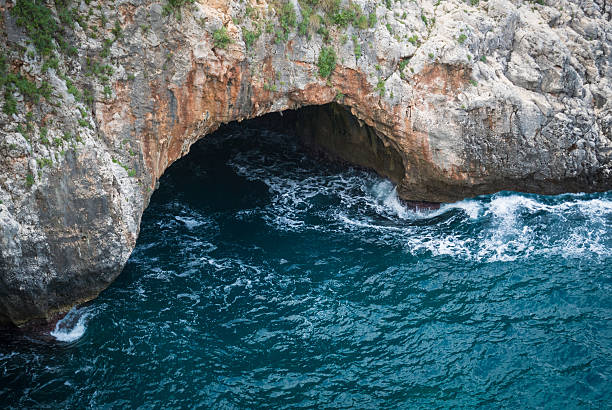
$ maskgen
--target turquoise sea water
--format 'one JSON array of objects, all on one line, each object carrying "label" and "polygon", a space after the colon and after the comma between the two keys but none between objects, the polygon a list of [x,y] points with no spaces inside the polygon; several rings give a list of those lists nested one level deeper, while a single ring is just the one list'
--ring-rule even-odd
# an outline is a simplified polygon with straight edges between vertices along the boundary
[{"label": "turquoise sea water", "polygon": [[612,405],[612,193],[547,197],[506,192],[445,205],[438,211],[414,212],[398,202],[392,184],[371,173],[323,162],[302,151],[291,136],[234,125],[196,144],[189,156],[170,167],[145,214],[136,250],[118,280],[90,305],[73,310],[44,341],[35,337],[4,337],[0,345],[0,405],[16,408],[30,407],[255,408],[465,408],[479,405],[490,408],[604,408]]}]

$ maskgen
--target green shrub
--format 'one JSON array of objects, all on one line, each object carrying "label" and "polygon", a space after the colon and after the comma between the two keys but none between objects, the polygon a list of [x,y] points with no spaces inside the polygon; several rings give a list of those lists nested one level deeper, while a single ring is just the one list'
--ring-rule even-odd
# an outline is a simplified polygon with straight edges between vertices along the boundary
[{"label": "green shrub", "polygon": [[296,27],[297,23],[297,18],[295,10],[291,2],[287,1],[277,10],[279,14],[279,18],[280,24],[283,29],[285,33],[288,33],[291,29]]},{"label": "green shrub", "polygon": [[332,47],[323,47],[319,55],[317,65],[319,69],[319,73],[320,77],[325,78],[330,78],[331,74],[335,68],[336,64],[336,53]]},{"label": "green shrub", "polygon": [[49,141],[47,137],[48,132],[47,128],[43,126],[44,127],[40,127],[40,129],[39,134],[40,132],[40,138],[41,142],[45,145],[49,145]]},{"label": "green shrub", "polygon": [[122,31],[121,26],[118,20],[116,20],[113,29],[111,29],[112,34],[114,35],[115,39],[118,39],[121,35]]},{"label": "green shrub", "polygon": [[355,24],[358,28],[363,30],[368,28],[368,18],[363,14],[362,14],[358,16],[355,21]]},{"label": "green shrub", "polygon": [[69,78],[66,78],[65,83],[66,81],[67,90],[69,94],[73,95],[76,101],[80,101],[81,99],[81,93],[78,89],[72,82]]},{"label": "green shrub", "polygon": [[299,35],[303,36],[307,36],[311,17],[313,16],[313,11],[310,7],[306,6],[304,6],[301,11],[302,17],[302,19],[298,25],[298,31]]},{"label": "green shrub", "polygon": [[25,183],[28,188],[32,186],[33,185],[35,181],[33,175],[30,173],[29,172],[26,176],[26,180]]},{"label": "green shrub", "polygon": [[41,70],[42,73],[46,72],[49,68],[53,68],[57,71],[59,68],[59,61],[57,57],[52,57],[44,61]]},{"label": "green shrub", "polygon": [[325,43],[329,43],[330,39],[330,35],[329,31],[326,27],[322,26],[321,25],[317,31],[317,32],[322,38]]},{"label": "green shrub", "polygon": [[17,102],[12,93],[8,90],[6,90],[5,93],[4,97],[5,99],[5,103],[3,107],[3,112],[8,115],[16,114],[17,110],[16,108]]},{"label": "green shrub", "polygon": [[6,76],[8,69],[7,60],[5,55],[4,54],[0,54],[0,87],[3,86],[6,80]]},{"label": "green shrub", "polygon": [[368,19],[368,24],[370,28],[374,28],[375,27],[377,23],[377,19],[376,14],[377,13],[373,12],[369,14]]},{"label": "green shrub", "polygon": [[355,12],[352,9],[348,8],[350,9],[345,9],[339,12],[332,17],[333,23],[343,28],[349,27],[348,26],[348,24],[355,20],[356,16]]},{"label": "green shrub", "polygon": [[245,28],[242,28],[244,41],[247,49],[250,49],[261,34],[261,28],[256,31],[251,31]]},{"label": "green shrub", "polygon": [[186,5],[194,3],[195,0],[167,0],[166,4],[163,6],[162,13],[165,16],[172,14],[178,19],[181,19],[181,8]]},{"label": "green shrub", "polygon": [[14,83],[22,95],[32,101],[37,102],[39,101],[40,96],[38,92],[38,89],[35,83],[30,81],[26,78],[20,75],[15,77]]},{"label": "green shrub", "polygon": [[381,78],[379,78],[378,82],[375,88],[376,92],[377,90],[381,96],[384,96],[385,94],[385,80]]},{"label": "green shrub", "polygon": [[51,166],[52,164],[52,160],[48,158],[38,158],[37,161],[38,168],[42,169],[43,168],[46,166]]},{"label": "green shrub", "polygon": [[357,36],[353,34],[352,39],[354,48],[354,52],[356,60],[358,60],[362,55],[362,49]]},{"label": "green shrub", "polygon": [[59,36],[59,27],[49,8],[42,4],[29,0],[18,0],[10,13],[15,17],[16,24],[24,28],[38,52],[42,55],[49,55],[55,47],[53,40]]},{"label": "green shrub", "polygon": [[233,42],[232,41],[227,32],[227,30],[225,27],[221,27],[221,28],[214,31],[213,35],[213,39],[214,47],[224,49],[226,49],[229,44]]},{"label": "green shrub", "polygon": [[467,36],[463,33],[461,33],[458,37],[457,39],[459,43],[459,44],[463,44],[467,38]]}]

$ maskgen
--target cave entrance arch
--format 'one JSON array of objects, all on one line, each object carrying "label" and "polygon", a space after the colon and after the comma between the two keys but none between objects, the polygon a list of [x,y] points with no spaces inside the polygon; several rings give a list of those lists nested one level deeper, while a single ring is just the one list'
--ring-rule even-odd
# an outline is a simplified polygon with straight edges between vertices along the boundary
[{"label": "cave entrance arch", "polygon": [[[219,207],[232,206],[230,198],[242,198],[253,187],[246,183],[244,177],[228,171],[230,158],[227,144],[237,144],[227,135],[254,132],[254,139],[240,139],[238,143],[245,145],[230,148],[241,155],[261,143],[262,136],[259,132],[270,132],[284,136],[285,140],[277,142],[280,144],[293,143],[310,156],[328,163],[332,163],[341,168],[355,167],[370,170],[398,185],[404,176],[404,167],[402,157],[389,139],[355,117],[348,108],[337,103],[331,103],[323,105],[309,106],[298,109],[270,113],[251,119],[240,122],[235,121],[221,126],[219,130],[204,136],[191,146],[189,153],[175,162],[165,171],[159,181],[158,190],[154,193],[149,206],[154,205],[157,197],[169,195],[167,184],[172,184],[172,191],[178,195],[201,195],[200,201],[209,201],[211,196],[216,198]],[[194,191],[191,186],[202,182],[197,178],[205,167],[208,181],[206,188]],[[147,208],[141,222],[141,229],[147,224],[147,213],[152,212]]]},{"label": "cave entrance arch", "polygon": [[[355,117],[347,107],[337,103],[329,103],[322,105],[308,106],[294,110],[288,110],[266,114],[240,123],[233,122],[221,127],[235,127],[240,126],[261,128],[294,135],[300,143],[316,154],[323,155],[331,160],[341,161],[350,165],[370,169],[398,185],[404,176],[404,161],[398,150],[388,138]],[[214,138],[218,131],[202,138],[197,144],[207,139]],[[187,155],[183,160],[189,160]]]},{"label": "cave entrance arch", "polygon": [[[383,198],[398,198],[394,187],[403,175],[402,157],[374,129],[362,123],[340,104],[329,104],[268,114],[238,123],[229,123],[193,144],[188,154],[170,166],[159,180],[159,186],[143,216],[137,245],[120,278],[122,284],[138,281],[142,274],[154,270],[190,271],[190,264],[201,273],[205,271],[199,258],[207,258],[212,248],[239,249],[243,243],[256,243],[263,236],[279,233],[277,221],[296,221],[306,226],[324,214],[315,225],[325,226],[337,223],[336,214],[344,212],[371,212],[375,201],[385,202]],[[145,261],[159,258],[169,263],[152,266]],[[276,239],[260,247],[269,251],[270,243],[283,242]],[[297,235],[292,243],[307,240]],[[363,170],[377,171],[381,178]],[[224,256],[215,253],[214,257],[221,261]],[[204,242],[209,242],[200,250],[196,249]],[[384,192],[381,197],[373,192]]]}]

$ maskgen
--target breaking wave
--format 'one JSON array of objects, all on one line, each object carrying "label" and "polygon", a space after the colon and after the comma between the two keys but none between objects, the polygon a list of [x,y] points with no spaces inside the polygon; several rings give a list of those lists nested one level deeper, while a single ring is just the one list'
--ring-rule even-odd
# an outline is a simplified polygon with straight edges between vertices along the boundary
[{"label": "breaking wave", "polygon": [[70,343],[80,339],[85,334],[87,327],[87,322],[92,315],[91,309],[85,308],[77,308],[75,307],[70,310],[62,319],[57,322],[54,330],[49,333],[58,341]]},{"label": "breaking wave", "polygon": [[[518,258],[530,258],[533,254],[566,257],[578,257],[590,254],[600,257],[611,257],[612,243],[609,232],[612,221],[612,200],[609,193],[600,195],[572,194],[550,197],[508,192],[442,205],[439,210],[430,211],[416,210],[402,203],[393,184],[369,172],[352,170],[334,173],[308,172],[291,164],[308,161],[299,152],[287,151],[281,155],[261,161],[262,153],[255,150],[238,153],[229,163],[237,173],[250,180],[265,183],[271,195],[271,203],[259,212],[266,221],[278,230],[301,231],[315,230],[323,232],[351,230],[363,236],[380,235],[378,240],[394,245],[401,243],[407,252],[416,255],[426,253],[476,261],[512,261]],[[312,218],[313,213],[322,217],[318,220]]]}]

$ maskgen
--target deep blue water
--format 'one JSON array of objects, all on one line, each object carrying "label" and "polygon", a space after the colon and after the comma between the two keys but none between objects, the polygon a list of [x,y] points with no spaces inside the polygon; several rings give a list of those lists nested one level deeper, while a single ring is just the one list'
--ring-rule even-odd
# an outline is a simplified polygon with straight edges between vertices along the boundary
[{"label": "deep blue water", "polygon": [[612,193],[547,197],[506,192],[446,205],[437,211],[414,212],[399,203],[391,184],[371,173],[324,162],[305,154],[290,136],[235,126],[206,138],[166,173],[145,214],[137,247],[120,278],[92,304],[72,311],[52,334],[57,340],[22,338],[0,344],[0,405],[15,407],[192,407],[231,408],[275,407],[381,408],[484,407],[606,408],[612,403]]}]

